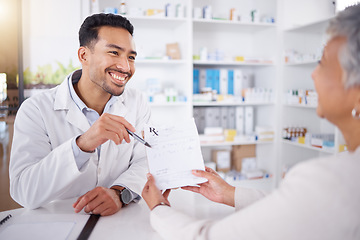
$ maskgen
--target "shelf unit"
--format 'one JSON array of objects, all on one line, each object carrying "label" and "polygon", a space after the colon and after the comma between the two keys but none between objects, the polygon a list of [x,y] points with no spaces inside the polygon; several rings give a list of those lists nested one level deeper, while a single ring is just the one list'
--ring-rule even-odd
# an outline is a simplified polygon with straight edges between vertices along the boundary
[{"label": "shelf unit", "polygon": [[266,106],[268,105],[271,106],[275,104],[271,102],[228,102],[224,101],[206,102],[202,102],[198,101],[200,102],[193,102],[193,106],[195,107],[206,106]]},{"label": "shelf unit", "polygon": [[227,61],[208,61],[194,60],[193,62],[194,66],[251,66],[256,67],[256,66],[260,67],[269,66],[274,66],[274,63],[253,63],[245,62]]},{"label": "shelf unit", "polygon": [[[208,1],[202,0],[186,0],[171,2],[175,5],[179,3],[183,4],[185,8],[184,17],[176,18],[171,18],[156,16],[125,16],[131,21],[135,28],[134,37],[138,53],[136,64],[136,73],[128,85],[146,92],[146,85],[147,79],[156,78],[161,81],[162,86],[173,87],[180,90],[186,97],[187,102],[163,103],[150,103],[152,110],[153,122],[161,123],[173,122],[192,117],[194,108],[201,107],[225,107],[250,106],[254,107],[255,125],[274,125],[276,118],[274,112],[276,102],[193,102],[192,97],[193,81],[192,76],[194,68],[210,68],[241,69],[244,73],[253,75],[255,79],[255,87],[274,89],[277,81],[277,66],[276,61],[277,49],[273,47],[277,41],[277,24],[271,23],[256,23],[243,21],[239,22],[223,20],[192,19],[193,8],[208,5]],[[233,145],[243,145],[256,144],[260,167],[275,175],[276,148],[274,142],[226,142],[222,143],[211,143],[203,144],[202,148],[205,161],[210,161],[207,151],[216,148],[229,148]],[[259,8],[276,18],[277,0],[262,0],[255,3],[250,0],[245,0],[237,2],[227,0],[223,1],[217,0],[212,2],[214,14],[228,14],[232,7],[243,10],[239,14],[249,14],[251,9]],[[233,54],[231,58],[237,55],[263,57],[265,61],[248,61],[238,62],[230,60],[222,61],[201,61],[193,60],[192,56],[198,53],[200,46],[205,46],[211,51],[221,47],[228,55]],[[168,2],[164,0],[151,1],[141,0],[126,1],[127,8],[158,9],[163,9]],[[181,60],[173,60],[163,59],[166,43],[179,42],[181,53]],[[117,7],[118,0],[99,1],[99,9],[101,10],[107,7]]]},{"label": "shelf unit", "polygon": [[163,24],[164,19],[167,23],[172,22],[183,22],[187,20],[187,18],[183,17],[169,17],[151,16],[136,16],[126,15],[127,18],[132,22],[136,22],[141,23],[139,22],[146,23],[150,20],[155,22],[155,21],[159,23],[159,24]]},{"label": "shelf unit", "polygon": [[254,27],[260,27],[258,28],[265,27],[276,27],[276,24],[272,23],[262,23],[244,22],[234,21],[226,20],[208,19],[193,19],[193,22],[196,23],[200,23],[219,24],[226,24],[235,25],[243,27],[248,27],[253,31],[254,31]]},{"label": "shelf unit", "polygon": [[296,26],[296,25],[283,30],[290,32],[298,32],[311,33],[315,33],[324,34],[324,31],[322,30],[325,30],[327,26],[329,21],[334,17],[332,16],[328,16],[329,13],[326,13],[325,17],[324,17],[321,19],[306,23]]},{"label": "shelf unit", "polygon": [[[193,69],[222,69],[233,70],[238,69],[244,73],[254,76],[254,87],[271,89],[276,93],[277,77],[277,42],[278,36],[276,23],[256,23],[243,21],[239,22],[226,20],[200,19],[193,19],[193,55],[200,55],[200,49],[205,46],[208,50],[208,54],[214,52],[218,49],[224,53],[225,57],[224,61],[193,60]],[[225,149],[230,150],[233,145],[256,145],[256,154],[258,167],[276,175],[276,146],[275,141],[267,142],[251,141],[241,142],[203,143],[202,146],[203,155],[206,162],[211,158],[211,150]],[[276,105],[272,102],[232,102],[221,101],[217,102],[193,102],[193,109],[203,107],[229,107],[250,106],[254,108],[254,126],[272,126],[275,132],[276,114]],[[211,3],[215,15],[226,15],[231,8],[242,9],[242,19],[245,19],[246,12],[250,13],[250,9],[260,9],[266,14],[271,15],[276,18],[277,8],[277,1],[222,1],[218,0]],[[193,1],[193,7],[201,8],[206,5],[211,4],[206,1]],[[245,60],[241,62],[234,60],[236,56],[244,56]],[[247,61],[247,56],[251,59],[257,58],[260,60],[254,61]],[[272,186],[276,186],[275,181],[271,181]],[[248,183],[255,183],[251,179]]]},{"label": "shelf unit", "polygon": [[321,152],[325,153],[334,154],[335,152],[336,151],[332,148],[320,148],[309,145],[297,143],[298,142],[294,142],[287,140],[282,140],[282,143],[288,144],[299,147],[300,148],[310,149],[316,152]]},{"label": "shelf unit", "polygon": [[293,104],[284,104],[284,106],[291,108],[297,108],[312,109],[316,109],[317,107],[318,106],[309,105]]},{"label": "shelf unit", "polygon": [[[313,88],[311,77],[311,72],[317,63],[317,58],[310,59],[306,58],[300,61],[284,63],[283,53],[287,48],[292,48],[304,53],[315,52],[326,40],[323,34],[331,16],[332,7],[328,0],[305,0],[300,3],[294,0],[260,0],[256,1],[248,0],[235,1],[229,0],[216,0],[209,2],[205,0],[181,0],[170,2],[175,5],[180,3],[185,6],[184,17],[176,18],[171,18],[156,16],[127,16],[135,28],[134,37],[139,55],[136,61],[137,70],[129,85],[145,92],[147,79],[158,78],[163,86],[177,88],[186,98],[187,102],[165,103],[151,103],[153,120],[159,124],[177,121],[192,117],[194,108],[207,107],[227,107],[250,106],[254,107],[255,122],[254,126],[272,126],[275,132],[274,142],[239,142],[207,143],[202,144],[204,160],[209,161],[211,149],[229,149],[234,145],[256,144],[256,152],[259,166],[274,175],[271,181],[273,187],[277,185],[282,175],[282,164],[291,165],[308,158],[333,152],[288,142],[281,139],[281,130],[284,125],[304,125],[309,122],[315,123],[307,129],[312,132],[332,132],[336,133],[335,146],[336,150],[342,141],[338,130],[325,121],[318,118],[314,106],[284,104],[283,95],[287,89],[300,88]],[[272,89],[275,96],[273,101],[267,102],[232,102],[228,101],[210,102],[193,102],[193,71],[195,69],[241,69],[244,73],[253,75],[255,80],[255,87]],[[239,13],[242,17],[242,21],[238,21],[210,19],[193,19],[192,12],[194,8],[200,8],[211,4],[213,8],[213,16],[221,18],[228,16],[231,8],[240,9]],[[157,9],[163,9],[169,1],[163,0],[150,1],[142,0],[134,0],[126,2],[128,8]],[[207,47],[209,53],[220,49],[224,52],[226,61],[193,60],[193,55],[199,55],[201,47]],[[256,9],[275,18],[275,23],[256,23],[247,21],[248,15],[252,9]],[[181,55],[181,60],[172,60],[164,59],[166,43],[179,42]],[[119,2],[115,0],[100,1],[100,11],[108,6],[118,7]],[[235,61],[234,56],[242,56],[263,59],[259,61]],[[306,22],[301,21],[306,13]],[[296,152],[293,157],[292,152]]]},{"label": "shelf unit", "polygon": [[[282,29],[283,49],[284,54],[288,49],[293,49],[299,53],[304,54],[303,58],[299,57],[295,61],[289,62],[285,62],[285,58],[281,59],[282,64],[281,91],[283,95],[287,90],[299,89],[308,89],[315,90],[311,75],[321,57],[322,49],[326,42],[327,38],[325,33],[329,22],[332,19],[335,12],[331,5],[328,1],[322,0],[314,2],[309,0],[299,3],[294,0],[282,1],[284,11],[285,10]],[[332,148],[319,148],[286,140],[281,140],[279,148],[280,155],[279,172],[284,168],[289,168],[298,163],[304,160],[338,153],[339,144],[345,143],[338,129],[326,120],[320,119],[317,115],[316,110],[317,106],[297,104],[288,104],[283,96],[281,112],[281,130],[285,127],[294,126],[292,127],[301,126],[306,127],[308,133],[323,133],[334,134],[335,146]],[[316,3],[316,13],[309,13],[307,9],[314,9]],[[303,18],[305,14],[310,17]]]},{"label": "shelf unit", "polygon": [[157,65],[155,64],[164,65],[172,65],[183,64],[187,63],[183,60],[175,60],[157,59],[137,59],[136,62],[137,65],[143,65],[150,64]]},{"label": "shelf unit", "polygon": [[269,144],[273,144],[273,141],[234,141],[232,142],[225,142],[201,143],[201,147],[219,147],[226,146],[243,145],[254,145],[252,144],[258,145]]},{"label": "shelf unit", "polygon": [[315,67],[316,65],[317,63],[318,65],[318,60],[313,60],[311,61],[306,61],[291,63],[286,63],[285,66],[306,66]]}]

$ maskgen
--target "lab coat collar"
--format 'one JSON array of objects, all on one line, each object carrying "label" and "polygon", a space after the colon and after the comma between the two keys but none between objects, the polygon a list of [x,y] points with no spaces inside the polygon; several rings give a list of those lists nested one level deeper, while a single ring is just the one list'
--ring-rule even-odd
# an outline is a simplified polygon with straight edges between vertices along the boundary
[{"label": "lab coat collar", "polygon": [[71,97],[69,88],[68,86],[69,82],[71,82],[73,74],[81,74],[81,70],[77,70],[67,76],[64,81],[60,84],[56,93],[55,99],[54,102],[54,110],[57,111],[67,111],[66,117],[65,119],[71,124],[75,126],[84,132],[86,132],[90,127],[90,125],[87,120],[85,115],[81,112]]}]

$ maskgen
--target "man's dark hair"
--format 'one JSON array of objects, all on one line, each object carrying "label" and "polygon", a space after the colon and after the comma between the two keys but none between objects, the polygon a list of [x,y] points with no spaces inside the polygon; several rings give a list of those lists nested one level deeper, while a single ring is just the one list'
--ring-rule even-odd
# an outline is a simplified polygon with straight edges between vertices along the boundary
[{"label": "man's dark hair", "polygon": [[98,13],[100,14],[95,14],[87,17],[84,21],[80,28],[79,33],[79,38],[80,46],[86,46],[92,48],[93,44],[98,40],[98,32],[100,27],[104,26],[117,27],[125,29],[132,35],[133,35],[134,28],[128,19],[119,15],[112,14]]}]

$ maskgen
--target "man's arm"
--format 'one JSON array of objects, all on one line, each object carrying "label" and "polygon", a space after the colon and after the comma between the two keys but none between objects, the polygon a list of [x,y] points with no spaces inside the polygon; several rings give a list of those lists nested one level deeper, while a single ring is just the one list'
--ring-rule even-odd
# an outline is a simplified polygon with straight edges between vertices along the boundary
[{"label": "man's arm", "polygon": [[[51,142],[50,135],[46,121],[42,117],[43,113],[35,103],[29,99],[23,103],[17,114],[14,126],[14,133],[9,171],[10,177],[10,192],[13,199],[23,206],[29,208],[37,208],[60,196],[67,188],[75,186],[71,186],[73,182],[87,177],[86,175],[91,173],[95,174],[96,169],[89,168],[79,171],[74,160],[71,144],[71,134],[68,134],[69,138],[65,141],[58,145]],[[86,189],[87,187],[94,186],[95,181],[86,181],[82,187]],[[63,130],[63,137],[66,138],[67,131]],[[78,194],[82,191],[78,189],[74,194]]]},{"label": "man's arm", "polygon": [[[102,215],[110,215],[115,213],[120,210],[123,205],[120,200],[118,190],[126,188],[130,191],[131,197],[130,203],[132,201],[136,202],[141,199],[140,194],[143,186],[146,180],[145,176],[147,171],[147,166],[145,146],[137,141],[134,141],[134,147],[131,149],[132,153],[130,159],[119,159],[119,161],[129,161],[128,169],[120,174],[118,178],[111,184],[111,188],[106,190],[97,188],[88,192],[79,198],[74,204],[75,212],[79,212],[83,209],[88,212],[95,212]],[[131,109],[136,109],[134,118],[136,118],[135,125],[136,130],[143,129],[145,123],[148,123],[150,119],[150,109],[142,97],[141,101],[137,100],[139,105],[131,107]],[[101,202],[105,207],[99,206],[97,202]],[[105,198],[99,194],[109,195]],[[127,117],[132,118],[129,115]],[[135,129],[129,129],[134,131]]]}]

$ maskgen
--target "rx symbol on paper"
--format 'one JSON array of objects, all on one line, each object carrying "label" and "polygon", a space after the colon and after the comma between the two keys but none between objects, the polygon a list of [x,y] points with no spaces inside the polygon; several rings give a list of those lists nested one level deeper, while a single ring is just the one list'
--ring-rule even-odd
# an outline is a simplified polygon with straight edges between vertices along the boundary
[{"label": "rx symbol on paper", "polygon": [[157,137],[158,135],[157,131],[154,127],[150,127],[150,133],[152,133],[156,135]]}]

